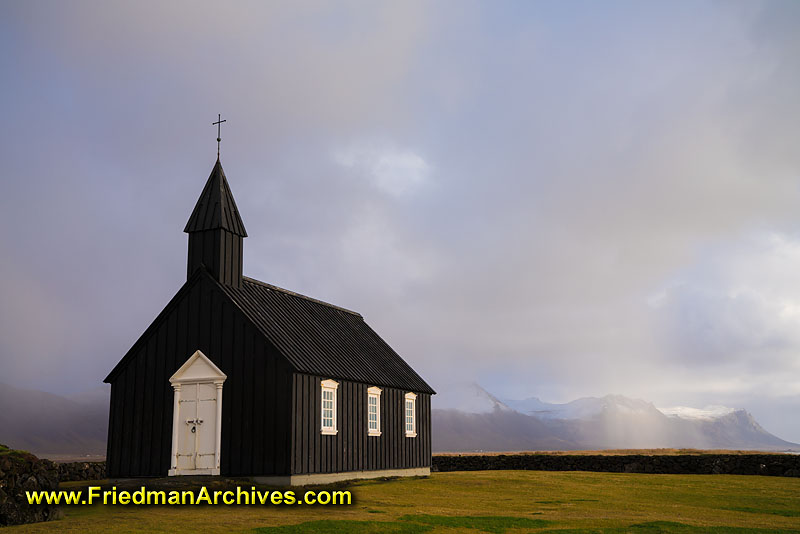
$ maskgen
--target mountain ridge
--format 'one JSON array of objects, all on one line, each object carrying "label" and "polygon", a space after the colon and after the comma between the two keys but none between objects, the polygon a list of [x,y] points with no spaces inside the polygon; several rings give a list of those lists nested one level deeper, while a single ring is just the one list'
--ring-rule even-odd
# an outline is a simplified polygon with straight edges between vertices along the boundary
[{"label": "mountain ridge", "polygon": [[[469,384],[455,385],[445,391],[448,407],[443,410],[435,398],[432,412],[434,425],[433,446],[435,451],[463,452],[476,450],[487,451],[518,450],[552,450],[551,445],[558,444],[562,450],[686,448],[707,449],[729,449],[779,451],[800,451],[800,445],[781,439],[766,431],[747,410],[722,407],[699,409],[683,407],[662,412],[651,402],[613,394],[600,397],[583,397],[567,403],[547,403],[535,396],[519,400],[499,399],[475,382]],[[472,399],[459,410],[457,402],[459,398]],[[489,400],[476,409],[475,399]]]},{"label": "mountain ridge", "polygon": [[10,447],[26,450],[40,456],[69,454],[74,455],[100,455],[106,452],[109,388],[105,386],[105,396],[98,389],[76,395],[64,396],[31,389],[21,388],[0,382],[0,406],[5,407],[0,412],[0,442]]}]

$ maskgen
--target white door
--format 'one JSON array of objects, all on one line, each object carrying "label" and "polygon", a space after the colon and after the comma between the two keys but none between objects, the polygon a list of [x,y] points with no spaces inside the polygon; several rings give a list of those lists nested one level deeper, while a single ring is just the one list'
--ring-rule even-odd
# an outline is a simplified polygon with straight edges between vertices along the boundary
[{"label": "white door", "polygon": [[184,383],[181,387],[180,410],[178,436],[177,467],[179,471],[209,470],[215,468],[216,440],[217,389],[214,383]]},{"label": "white door", "polygon": [[174,390],[172,445],[169,476],[182,475],[220,475],[221,426],[222,416],[222,391],[226,376],[212,361],[197,349],[169,380]]}]

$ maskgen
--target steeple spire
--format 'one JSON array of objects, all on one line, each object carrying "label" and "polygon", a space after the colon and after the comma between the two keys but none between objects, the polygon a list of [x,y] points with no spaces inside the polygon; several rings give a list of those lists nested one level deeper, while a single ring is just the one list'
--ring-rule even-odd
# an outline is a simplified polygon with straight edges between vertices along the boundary
[{"label": "steeple spire", "polygon": [[219,159],[218,158],[184,230],[189,235],[188,276],[192,275],[194,271],[202,265],[221,283],[237,287],[241,286],[242,268],[242,250],[243,240],[247,234]]},{"label": "steeple spire", "polygon": [[218,127],[217,144],[218,142],[217,160],[219,160],[220,156],[221,131],[221,123],[227,122],[226,120],[222,120],[221,118],[221,114],[218,114],[218,121],[211,124],[213,125],[217,125]]},{"label": "steeple spire", "polygon": [[218,158],[184,230],[187,233],[221,228],[241,237],[248,237],[220,161]]}]

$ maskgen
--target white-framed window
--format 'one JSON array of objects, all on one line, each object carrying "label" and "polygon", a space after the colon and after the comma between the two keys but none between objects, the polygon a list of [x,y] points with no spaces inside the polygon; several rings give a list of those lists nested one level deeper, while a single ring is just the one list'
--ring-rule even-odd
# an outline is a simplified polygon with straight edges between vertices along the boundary
[{"label": "white-framed window", "polygon": [[325,435],[333,435],[337,434],[337,398],[338,382],[329,379],[321,381],[321,433]]},{"label": "white-framed window", "polygon": [[417,437],[416,426],[416,401],[417,395],[411,392],[405,394],[404,403],[404,411],[405,433],[406,437]]},{"label": "white-framed window", "polygon": [[368,388],[367,420],[368,436],[381,436],[380,401],[382,390],[376,386]]}]

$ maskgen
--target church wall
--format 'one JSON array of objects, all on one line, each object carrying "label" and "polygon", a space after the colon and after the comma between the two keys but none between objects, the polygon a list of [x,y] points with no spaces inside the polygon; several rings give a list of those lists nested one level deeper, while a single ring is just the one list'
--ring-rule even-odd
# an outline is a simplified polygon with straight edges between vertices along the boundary
[{"label": "church wall", "polygon": [[196,350],[200,350],[228,376],[223,389],[221,464],[221,475],[288,475],[290,454],[290,424],[291,372],[285,361],[204,273],[197,277],[182,297],[169,305],[134,348],[132,358],[112,380],[108,449],[108,472],[110,477],[165,476],[170,466],[172,431],[173,391],[168,379]]},{"label": "church wall", "polygon": [[312,376],[298,373],[294,375],[292,402],[292,431],[293,441],[291,463],[291,474],[325,473],[427,467],[431,466],[431,440],[430,395],[417,393],[417,436],[412,438],[405,435],[404,422],[404,395],[409,391],[393,388],[383,387],[380,401],[381,423],[381,436],[368,436],[367,423],[367,389],[374,384],[363,384],[334,378],[339,384],[337,392],[337,435],[322,435],[320,431],[321,421],[321,381],[332,377]]}]

